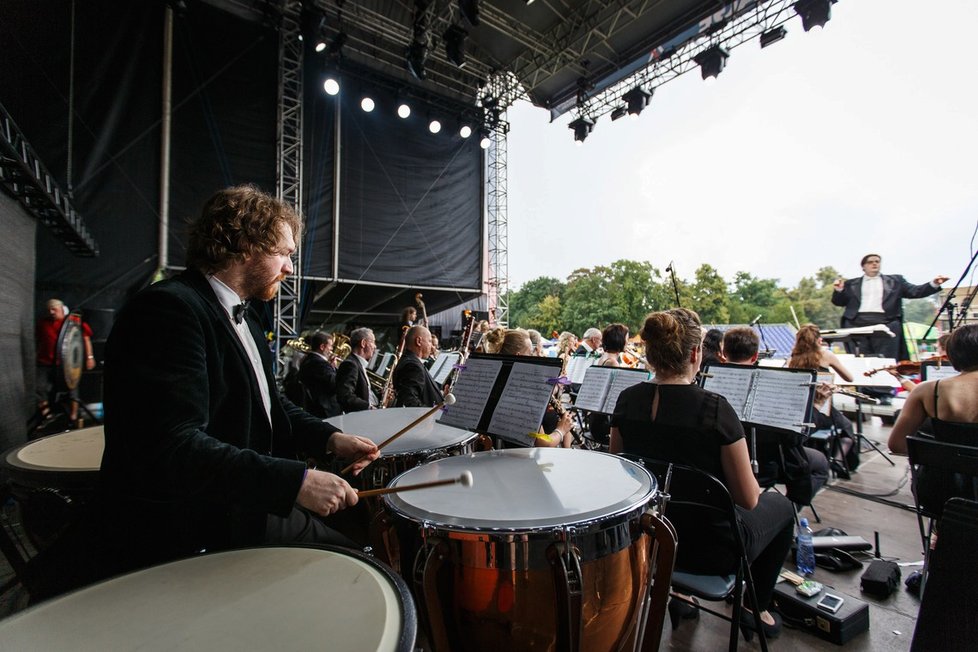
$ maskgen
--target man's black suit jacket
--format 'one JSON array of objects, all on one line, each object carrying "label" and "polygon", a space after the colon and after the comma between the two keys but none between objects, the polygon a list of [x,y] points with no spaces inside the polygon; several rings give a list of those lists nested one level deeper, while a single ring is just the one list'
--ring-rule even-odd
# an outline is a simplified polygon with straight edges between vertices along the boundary
[{"label": "man's black suit jacket", "polygon": [[114,520],[142,565],[199,552],[261,543],[268,513],[286,516],[292,511],[306,469],[296,455],[325,457],[327,439],[337,429],[310,415],[278,395],[271,371],[271,356],[260,330],[251,318],[245,319],[257,344],[271,397],[271,425],[265,411],[252,365],[228,317],[206,279],[197,271],[190,271],[151,286],[134,297],[120,313],[107,343],[104,381],[105,447],[100,476],[103,504],[114,511]]},{"label": "man's black suit jacket", "polygon": [[340,407],[346,412],[352,412],[370,409],[369,395],[371,390],[365,375],[361,361],[352,352],[340,365],[336,373],[336,394]]},{"label": "man's black suit jacket", "polygon": [[431,407],[441,402],[442,394],[438,387],[425,368],[422,360],[415,353],[406,350],[401,357],[393,373],[392,383],[396,393],[395,406],[400,407]]},{"label": "man's black suit jacket", "polygon": [[[886,321],[903,320],[902,299],[922,298],[938,292],[939,288],[927,283],[920,285],[914,285],[907,282],[902,275],[885,275],[881,275],[883,284],[883,295],[882,306]],[[846,280],[842,290],[834,290],[831,299],[832,303],[837,306],[844,307],[841,323],[841,327],[848,327],[858,314],[861,302],[862,276]]]},{"label": "man's black suit jacket", "polygon": [[305,406],[306,410],[315,416],[322,418],[327,418],[338,415],[341,411],[336,396],[336,369],[319,355],[310,352],[303,359],[300,364],[298,375],[300,383],[303,385],[306,397]]}]

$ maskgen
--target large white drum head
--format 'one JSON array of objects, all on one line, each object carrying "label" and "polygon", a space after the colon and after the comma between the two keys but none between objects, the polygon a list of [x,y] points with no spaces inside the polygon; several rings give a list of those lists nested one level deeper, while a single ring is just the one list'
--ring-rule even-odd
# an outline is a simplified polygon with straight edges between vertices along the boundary
[{"label": "large white drum head", "polygon": [[337,651],[396,650],[404,627],[401,596],[391,579],[363,559],[333,551],[307,548],[261,548],[206,555],[159,566],[113,579],[34,607],[0,622],[0,639],[4,650],[234,650],[328,649]]},{"label": "large white drum head", "polygon": [[456,529],[487,529],[495,531],[536,530],[592,521],[627,512],[648,503],[656,490],[655,479],[641,466],[617,456],[590,451],[567,449],[527,448],[483,452],[441,459],[412,469],[395,478],[390,486],[396,487],[458,477],[465,471],[471,472],[474,482],[472,487],[453,485],[385,495],[385,501],[392,510],[413,520]]},{"label": "large white drum head", "polygon": [[[383,442],[404,427],[427,412],[431,408],[390,408],[381,410],[369,410],[354,412],[326,420],[346,433],[367,437],[376,444]],[[437,423],[436,419],[441,415],[439,410],[382,449],[381,456],[386,456],[425,450],[433,450],[460,444],[476,436],[470,431]]]},{"label": "large white drum head", "polygon": [[7,456],[7,463],[13,466],[31,470],[56,472],[65,471],[99,471],[104,448],[104,430],[102,425],[49,436],[33,441],[10,452]]}]

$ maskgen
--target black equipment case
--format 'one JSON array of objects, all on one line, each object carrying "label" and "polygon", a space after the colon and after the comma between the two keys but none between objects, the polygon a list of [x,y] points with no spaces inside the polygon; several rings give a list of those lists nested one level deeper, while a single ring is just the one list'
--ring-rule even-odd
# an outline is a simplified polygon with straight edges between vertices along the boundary
[{"label": "black equipment case", "polygon": [[[787,582],[780,582],[776,585],[773,597],[774,604],[786,624],[809,631],[823,639],[839,645],[843,645],[861,633],[869,630],[869,609],[867,604],[861,600],[827,587],[814,596],[807,597],[796,592],[795,587]],[[830,613],[816,606],[819,601],[827,593],[841,597],[844,601],[837,613]]]}]

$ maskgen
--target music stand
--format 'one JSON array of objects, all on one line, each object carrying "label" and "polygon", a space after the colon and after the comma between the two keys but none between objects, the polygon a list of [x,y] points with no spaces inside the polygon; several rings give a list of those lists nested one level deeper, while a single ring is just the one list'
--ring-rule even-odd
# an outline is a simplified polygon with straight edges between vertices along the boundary
[{"label": "music stand", "polygon": [[[823,331],[819,333],[823,340],[834,341],[851,344],[856,357],[860,357],[859,346],[860,338],[870,336],[885,336],[885,333],[879,332],[875,334],[846,332],[860,329],[838,329],[836,330]],[[859,398],[855,398],[857,419],[856,420],[856,443],[862,451],[862,443],[865,442],[894,467],[896,463],[885,453],[881,449],[878,443],[865,436],[862,425],[863,417],[862,402]]]}]

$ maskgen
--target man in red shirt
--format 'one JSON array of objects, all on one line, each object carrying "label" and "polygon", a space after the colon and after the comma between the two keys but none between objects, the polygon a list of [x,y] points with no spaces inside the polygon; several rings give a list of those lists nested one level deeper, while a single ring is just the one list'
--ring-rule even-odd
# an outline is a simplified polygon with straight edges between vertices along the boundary
[{"label": "man in red shirt", "polygon": [[[50,406],[55,394],[66,389],[60,366],[60,353],[57,349],[58,339],[65,320],[69,315],[67,308],[59,299],[50,299],[46,305],[47,313],[36,325],[37,364],[36,383],[36,394],[38,402],[38,410],[43,421],[51,414]],[[70,318],[78,321],[82,329],[85,357],[85,370],[94,370],[95,364],[91,340],[92,334],[91,328],[76,316]],[[73,425],[77,423],[78,407],[78,386],[67,391],[69,399],[69,419]]]}]

